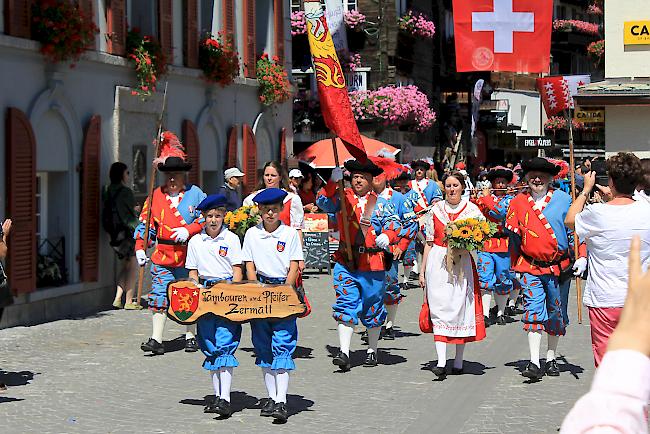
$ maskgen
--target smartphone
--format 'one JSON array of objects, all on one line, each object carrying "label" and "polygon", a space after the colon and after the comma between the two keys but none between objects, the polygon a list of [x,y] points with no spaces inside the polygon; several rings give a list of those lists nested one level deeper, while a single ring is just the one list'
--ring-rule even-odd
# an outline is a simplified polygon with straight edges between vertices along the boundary
[{"label": "smartphone", "polygon": [[608,186],[609,178],[607,172],[606,165],[606,161],[601,159],[592,161],[591,166],[591,170],[596,173],[596,184],[603,186]]}]

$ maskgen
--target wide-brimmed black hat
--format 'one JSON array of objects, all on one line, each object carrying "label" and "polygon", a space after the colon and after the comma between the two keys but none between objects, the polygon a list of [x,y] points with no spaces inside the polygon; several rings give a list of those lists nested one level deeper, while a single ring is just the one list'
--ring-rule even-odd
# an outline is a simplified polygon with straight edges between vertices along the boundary
[{"label": "wide-brimmed black hat", "polygon": [[192,168],[192,164],[186,161],[179,157],[172,156],[165,159],[165,163],[158,163],[158,170],[162,172],[184,172],[188,171]]},{"label": "wide-brimmed black hat", "polygon": [[522,161],[521,167],[525,174],[531,171],[536,171],[540,172],[547,173],[553,176],[557,175],[560,171],[561,167],[549,161],[545,158],[539,157],[535,157],[531,159],[523,162]]},{"label": "wide-brimmed black hat", "polygon": [[415,171],[417,167],[420,167],[424,169],[424,170],[428,170],[432,167],[431,166],[427,161],[421,160],[415,160],[410,163],[411,168]]},{"label": "wide-brimmed black hat", "polygon": [[394,180],[406,180],[410,181],[411,179],[411,175],[409,172],[405,171],[404,171]]},{"label": "wide-brimmed black hat", "polygon": [[345,162],[344,166],[350,173],[359,172],[368,173],[374,177],[380,175],[384,171],[368,159],[364,164],[355,159],[352,159]]},{"label": "wide-brimmed black hat", "polygon": [[500,178],[504,178],[508,183],[512,182],[514,175],[513,171],[506,168],[494,168],[489,171],[486,175],[486,177],[490,182],[494,182],[495,179]]}]

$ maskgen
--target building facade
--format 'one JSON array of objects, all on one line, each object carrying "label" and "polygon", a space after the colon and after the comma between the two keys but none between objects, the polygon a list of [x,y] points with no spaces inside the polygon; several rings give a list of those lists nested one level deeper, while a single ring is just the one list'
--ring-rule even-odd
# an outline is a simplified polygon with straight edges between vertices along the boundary
[{"label": "building facade", "polygon": [[[290,0],[136,0],[89,0],[76,3],[91,15],[99,30],[94,43],[75,65],[46,63],[31,32],[31,1],[0,1],[0,54],[3,66],[0,70],[0,107],[6,119],[0,125],[0,158],[4,158],[5,176],[0,178],[0,214],[15,221],[9,243],[7,270],[10,284],[16,295],[15,303],[3,312],[0,327],[32,324],[70,315],[92,312],[110,305],[114,286],[115,257],[100,226],[100,186],[108,182],[108,169],[113,162],[121,161],[128,165],[137,199],[141,203],[146,196],[158,119],[163,105],[163,88],[168,87],[163,126],[179,135],[194,166],[189,179],[210,194],[222,184],[224,166],[237,165],[247,173],[245,184],[249,189],[257,182],[257,171],[267,160],[284,158],[292,146],[291,103],[264,106],[259,102],[255,63],[262,54],[276,55],[287,71],[291,70]],[[167,74],[159,80],[157,93],[145,98],[132,94],[137,82],[132,61],[125,56],[127,33],[136,28],[158,40],[169,64]],[[230,36],[240,56],[241,71],[233,84],[223,87],[207,82],[198,68],[198,46],[205,32]]]}]

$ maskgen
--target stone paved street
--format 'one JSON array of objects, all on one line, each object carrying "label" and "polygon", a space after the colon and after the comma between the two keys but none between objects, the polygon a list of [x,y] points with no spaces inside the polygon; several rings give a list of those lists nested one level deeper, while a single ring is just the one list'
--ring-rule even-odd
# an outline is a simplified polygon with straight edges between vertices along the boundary
[{"label": "stone paved street", "polygon": [[187,354],[182,351],[181,327],[169,321],[165,335],[168,352],[162,357],[146,357],[138,346],[151,332],[150,314],[146,311],[105,311],[91,317],[58,321],[37,326],[0,330],[0,380],[10,386],[0,397],[0,433],[93,432],[105,433],[150,432],[296,432],[404,432],[555,433],[573,402],[588,389],[594,371],[587,320],[581,325],[577,323],[574,291],[571,300],[571,325],[566,338],[560,341],[562,376],[527,385],[517,371],[527,359],[527,341],[519,323],[489,327],[487,339],[466,348],[466,375],[449,377],[444,381],[435,381],[427,365],[436,358],[431,336],[420,334],[417,321],[421,300],[421,290],[410,289],[397,317],[401,332],[395,341],[380,341],[380,367],[367,369],[361,366],[365,351],[358,333],[353,340],[353,370],[346,374],[335,372],[327,345],[337,346],[337,336],[329,307],[333,299],[329,275],[319,275],[305,281],[314,311],[310,317],[299,320],[299,347],[296,354],[297,369],[291,378],[289,402],[291,417],[285,426],[272,426],[271,418],[260,418],[257,400],[266,396],[260,370],[254,366],[249,326],[245,326],[241,346],[237,354],[241,366],[235,370],[232,399],[236,412],[229,420],[217,420],[203,412],[204,397],[213,394],[209,376],[201,367],[201,353]]}]

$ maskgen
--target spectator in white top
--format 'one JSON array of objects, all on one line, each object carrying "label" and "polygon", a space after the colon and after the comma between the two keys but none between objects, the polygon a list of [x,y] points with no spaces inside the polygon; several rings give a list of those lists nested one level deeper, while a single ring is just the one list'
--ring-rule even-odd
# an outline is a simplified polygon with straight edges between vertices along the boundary
[{"label": "spectator in white top", "polygon": [[650,203],[650,158],[641,159],[641,163],[643,171],[643,175],[634,195],[634,200],[644,200]]},{"label": "spectator in white top", "polygon": [[297,194],[299,193],[300,187],[304,177],[300,169],[292,169],[289,173],[289,189],[292,193]]},{"label": "spectator in white top", "polygon": [[[583,300],[589,311],[591,329],[592,347],[596,366],[599,365],[605,351],[609,337],[618,323],[627,293],[627,263],[630,241],[636,234],[642,238],[641,259],[644,269],[650,265],[650,204],[644,201],[635,201],[632,197],[641,178],[642,172],[640,160],[632,153],[620,153],[607,159],[607,169],[609,178],[608,187],[595,185],[595,172],[586,173],[584,179],[584,189],[571,206],[567,214],[565,222],[568,227],[573,228],[580,240],[586,242],[588,255],[588,275]],[[598,188],[606,203],[595,203],[584,208],[588,198],[595,186]],[[582,274],[587,267],[587,261],[583,258],[577,260],[574,266],[577,275]]]}]

